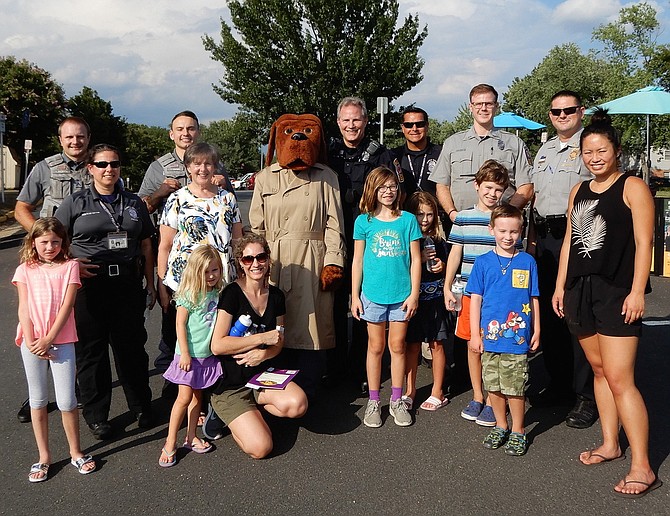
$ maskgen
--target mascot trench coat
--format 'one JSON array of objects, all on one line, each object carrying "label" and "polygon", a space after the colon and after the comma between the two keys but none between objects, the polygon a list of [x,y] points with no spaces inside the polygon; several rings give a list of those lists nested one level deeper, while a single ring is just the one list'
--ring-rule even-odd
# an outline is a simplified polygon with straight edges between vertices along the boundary
[{"label": "mascot trench coat", "polygon": [[285,339],[284,347],[292,349],[313,350],[329,349],[335,347],[335,335],[333,318],[333,292],[325,292],[320,289],[320,272],[325,265],[345,266],[345,248],[342,221],[343,216],[337,176],[329,167],[318,163],[307,170],[299,171],[283,168],[276,163],[258,172],[249,214],[252,231],[262,235],[267,239],[271,250],[272,265],[270,281],[286,294]]}]

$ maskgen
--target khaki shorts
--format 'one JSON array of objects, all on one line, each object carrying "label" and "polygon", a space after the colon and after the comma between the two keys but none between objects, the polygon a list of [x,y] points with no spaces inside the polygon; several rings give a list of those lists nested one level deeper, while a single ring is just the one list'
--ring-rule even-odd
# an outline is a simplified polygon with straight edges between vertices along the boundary
[{"label": "khaki shorts", "polygon": [[227,390],[220,394],[211,393],[210,401],[216,413],[222,421],[228,425],[238,417],[243,414],[249,411],[258,409],[257,404],[260,391],[242,386],[242,388]]},{"label": "khaki shorts", "polygon": [[471,297],[468,295],[464,295],[462,298],[462,308],[459,314],[457,319],[455,335],[460,338],[469,341],[471,337],[470,320],[470,309]]},{"label": "khaki shorts", "polygon": [[499,392],[507,396],[511,396],[520,397],[525,395],[525,386],[528,379],[528,360],[526,354],[517,354],[484,352],[482,355],[482,376],[485,390],[489,392]]}]

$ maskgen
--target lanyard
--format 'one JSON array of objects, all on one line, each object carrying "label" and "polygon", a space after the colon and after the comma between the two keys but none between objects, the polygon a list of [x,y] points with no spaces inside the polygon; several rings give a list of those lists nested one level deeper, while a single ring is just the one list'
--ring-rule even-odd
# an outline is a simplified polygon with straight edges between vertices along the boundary
[{"label": "lanyard", "polygon": [[420,184],[424,171],[427,158],[427,151],[423,156],[422,164],[419,170],[419,174],[418,177],[414,169],[411,155],[407,153],[407,157],[410,170],[415,178],[416,180],[417,186],[420,190]]},{"label": "lanyard", "polygon": [[105,211],[116,228],[117,232],[122,230],[123,217],[124,207],[124,196],[119,192],[120,202],[120,213],[118,219],[118,223],[113,214],[109,209],[106,204],[103,200],[99,198],[98,200],[103,210]]}]

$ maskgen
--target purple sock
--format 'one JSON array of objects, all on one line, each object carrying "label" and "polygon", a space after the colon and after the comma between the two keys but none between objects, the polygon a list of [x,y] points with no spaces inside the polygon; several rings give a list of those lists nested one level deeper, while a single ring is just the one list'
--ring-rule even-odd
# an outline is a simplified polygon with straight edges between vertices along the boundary
[{"label": "purple sock", "polygon": [[380,401],[380,391],[378,390],[369,390],[369,399],[373,401]]},{"label": "purple sock", "polygon": [[393,387],[392,385],[391,390],[392,390],[391,401],[396,401],[400,399],[402,394],[402,387]]}]

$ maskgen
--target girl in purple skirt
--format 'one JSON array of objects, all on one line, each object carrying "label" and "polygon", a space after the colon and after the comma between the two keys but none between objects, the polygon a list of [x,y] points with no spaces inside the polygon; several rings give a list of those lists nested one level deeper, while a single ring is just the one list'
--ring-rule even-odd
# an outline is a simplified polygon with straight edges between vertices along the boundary
[{"label": "girl in purple skirt", "polygon": [[180,387],[172,409],[168,429],[168,435],[159,460],[160,467],[169,467],[176,464],[177,436],[185,415],[187,415],[187,434],[183,447],[197,453],[205,453],[211,451],[214,447],[208,442],[196,436],[196,430],[202,399],[202,390],[214,384],[222,372],[219,360],[212,355],[210,348],[211,337],[216,319],[218,299],[222,286],[222,263],[219,252],[212,245],[202,245],[194,250],[189,258],[180,283],[174,297],[177,307],[177,346],[173,360],[163,377]]}]

